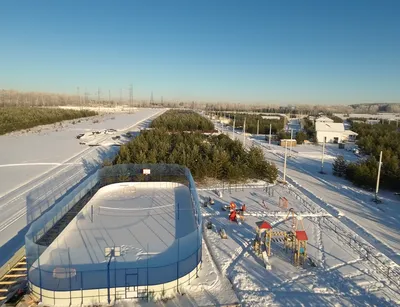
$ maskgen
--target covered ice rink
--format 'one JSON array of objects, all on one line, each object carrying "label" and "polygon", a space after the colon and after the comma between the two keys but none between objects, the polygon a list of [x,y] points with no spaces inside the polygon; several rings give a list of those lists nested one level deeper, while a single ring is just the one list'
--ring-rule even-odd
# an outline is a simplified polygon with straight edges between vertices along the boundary
[{"label": "covered ice rink", "polygon": [[197,206],[193,200],[190,189],[185,185],[173,182],[124,182],[107,185],[101,188],[34,263],[29,270],[29,278],[33,291],[41,295],[43,303],[55,305],[78,305],[96,302],[101,303],[123,299],[141,298],[151,296],[161,296],[179,289],[179,284],[187,283],[197,276],[198,267],[201,262],[201,243],[202,237]]}]

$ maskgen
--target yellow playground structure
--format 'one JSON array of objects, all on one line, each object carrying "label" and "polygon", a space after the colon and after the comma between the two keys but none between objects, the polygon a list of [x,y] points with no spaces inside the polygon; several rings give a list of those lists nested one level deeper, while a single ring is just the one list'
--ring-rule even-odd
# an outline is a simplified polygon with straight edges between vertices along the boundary
[{"label": "yellow playground structure", "polygon": [[307,244],[308,238],[304,228],[303,220],[301,215],[299,215],[291,208],[283,221],[288,221],[291,216],[292,222],[292,226],[290,231],[273,231],[273,227],[268,222],[264,221],[256,222],[256,237],[253,243],[253,247],[257,255],[261,255],[265,251],[268,256],[271,256],[271,242],[283,242],[284,248],[286,252],[292,252],[293,256],[293,263],[295,266],[304,265],[307,258]]}]

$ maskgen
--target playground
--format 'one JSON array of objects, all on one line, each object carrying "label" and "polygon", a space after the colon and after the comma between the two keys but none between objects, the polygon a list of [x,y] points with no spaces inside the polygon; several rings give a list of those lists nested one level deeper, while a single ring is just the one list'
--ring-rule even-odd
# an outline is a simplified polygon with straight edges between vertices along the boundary
[{"label": "playground", "polygon": [[246,302],[246,306],[265,306],[272,303],[279,305],[296,305],[312,303],[316,306],[329,305],[361,305],[374,303],[380,306],[390,306],[400,298],[398,287],[388,281],[383,271],[374,268],[369,262],[368,257],[357,252],[356,243],[341,233],[340,221],[308,200],[300,193],[284,185],[279,185],[266,189],[245,189],[237,191],[224,191],[221,198],[215,190],[206,190],[199,192],[201,203],[213,199],[214,205],[202,206],[205,228],[204,237],[211,246],[212,255],[220,270],[231,282],[239,298]]}]

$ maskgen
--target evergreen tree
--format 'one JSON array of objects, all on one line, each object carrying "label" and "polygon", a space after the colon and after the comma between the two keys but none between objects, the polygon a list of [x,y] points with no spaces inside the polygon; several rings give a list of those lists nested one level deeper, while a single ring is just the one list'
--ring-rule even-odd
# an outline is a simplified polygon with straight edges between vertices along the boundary
[{"label": "evergreen tree", "polygon": [[346,175],[347,168],[347,164],[343,156],[341,155],[334,160],[333,167],[333,173],[336,177],[337,176],[341,177]]},{"label": "evergreen tree", "polygon": [[296,134],[296,138],[297,144],[303,144],[304,142],[307,138],[307,137],[306,133],[305,133],[301,131]]}]

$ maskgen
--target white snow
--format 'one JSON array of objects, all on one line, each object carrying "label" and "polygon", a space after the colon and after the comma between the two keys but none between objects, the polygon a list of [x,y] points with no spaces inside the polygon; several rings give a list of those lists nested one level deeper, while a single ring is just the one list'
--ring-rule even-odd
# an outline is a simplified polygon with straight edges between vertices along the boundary
[{"label": "white snow", "polygon": [[[196,226],[191,205],[189,189],[183,185],[171,183],[169,188],[162,186],[169,183],[157,183],[153,188],[147,187],[147,183],[133,183],[129,182],[109,185],[100,189],[76,217],[61,233],[57,238],[46,250],[41,257],[40,261],[42,266],[61,266],[65,264],[59,254],[69,249],[70,263],[75,266],[96,264],[104,262],[105,257],[104,252],[106,247],[123,246],[121,257],[116,258],[116,262],[135,262],[139,265],[141,260],[148,258],[147,254],[152,256],[143,264],[147,266],[159,266],[165,263],[171,263],[176,260],[177,252],[170,249],[175,240],[185,236],[196,230]],[[181,246],[180,249],[191,249],[187,246]],[[158,254],[162,257],[152,257]],[[129,268],[136,268],[134,264]],[[93,266],[87,270],[94,270]],[[172,256],[172,261],[169,257],[163,255]]]}]

